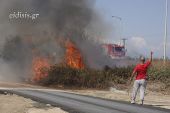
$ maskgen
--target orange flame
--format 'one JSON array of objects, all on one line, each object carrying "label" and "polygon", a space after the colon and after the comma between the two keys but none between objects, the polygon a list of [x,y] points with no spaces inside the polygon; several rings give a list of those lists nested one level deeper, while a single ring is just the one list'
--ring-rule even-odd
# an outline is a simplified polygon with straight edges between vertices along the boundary
[{"label": "orange flame", "polygon": [[36,57],[34,58],[32,64],[33,62],[33,68],[32,66],[33,70],[32,68],[34,76],[33,79],[34,81],[38,81],[42,79],[43,78],[47,77],[48,75],[48,71],[50,67],[50,64],[48,59],[40,57]]},{"label": "orange flame", "polygon": [[83,62],[83,59],[80,52],[76,47],[74,43],[68,40],[67,42],[66,40],[66,55],[65,53],[66,57],[65,55],[67,65],[73,68],[79,69],[83,69],[85,66]]}]

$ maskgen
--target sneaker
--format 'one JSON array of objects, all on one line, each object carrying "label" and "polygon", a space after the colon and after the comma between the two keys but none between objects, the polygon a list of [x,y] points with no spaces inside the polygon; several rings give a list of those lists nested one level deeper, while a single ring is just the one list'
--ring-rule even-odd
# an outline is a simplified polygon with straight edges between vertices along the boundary
[{"label": "sneaker", "polygon": [[140,105],[143,105],[143,101],[144,102],[142,99]]},{"label": "sneaker", "polygon": [[131,104],[135,104],[135,101],[133,100],[131,100]]}]

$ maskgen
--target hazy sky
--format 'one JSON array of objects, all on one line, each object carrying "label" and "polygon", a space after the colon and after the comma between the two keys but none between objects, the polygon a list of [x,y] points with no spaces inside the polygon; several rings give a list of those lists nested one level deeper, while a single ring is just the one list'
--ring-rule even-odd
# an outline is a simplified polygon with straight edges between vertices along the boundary
[{"label": "hazy sky", "polygon": [[[96,7],[107,20],[108,21],[112,24],[113,28],[113,32],[110,37],[110,41],[115,42],[119,41],[119,39],[123,37],[128,39],[127,43],[128,55],[138,56],[140,54],[147,55],[151,49],[152,51],[153,49],[155,57],[159,57],[159,58],[163,57],[163,45],[164,29],[165,9],[165,0],[95,0],[97,1],[96,6]],[[170,7],[168,10],[168,40],[167,55],[170,59],[170,41],[169,37],[170,31],[169,29],[170,25]],[[117,16],[122,18],[121,22],[118,18],[113,17],[111,16]],[[170,5],[170,1],[168,0],[169,2],[169,7]]]}]

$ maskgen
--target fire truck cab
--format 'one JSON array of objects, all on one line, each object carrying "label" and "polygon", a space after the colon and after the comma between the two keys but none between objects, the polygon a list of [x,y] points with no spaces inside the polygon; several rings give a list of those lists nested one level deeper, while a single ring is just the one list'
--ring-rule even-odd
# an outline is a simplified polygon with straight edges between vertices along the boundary
[{"label": "fire truck cab", "polygon": [[105,50],[107,55],[109,55],[112,59],[121,58],[125,57],[126,53],[126,51],[125,46],[120,45],[116,44],[104,44],[103,46]]}]

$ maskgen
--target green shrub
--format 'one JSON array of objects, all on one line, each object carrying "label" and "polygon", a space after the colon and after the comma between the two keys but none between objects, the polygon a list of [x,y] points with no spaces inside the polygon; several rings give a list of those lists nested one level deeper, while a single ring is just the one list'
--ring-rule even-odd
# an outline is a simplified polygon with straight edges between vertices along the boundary
[{"label": "green shrub", "polygon": [[105,88],[109,86],[108,83],[107,79],[105,79],[105,74],[101,71],[87,69],[83,70],[79,70],[68,67],[57,66],[56,64],[56,66],[52,66],[50,70],[49,69],[49,73],[48,77],[45,78],[39,81],[42,85],[61,85],[67,87],[78,87],[95,88]]}]

